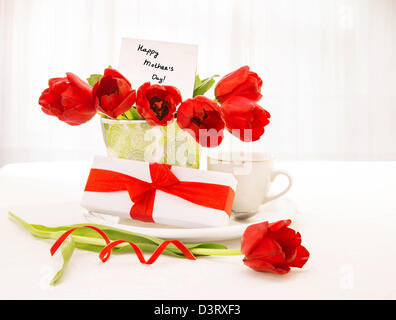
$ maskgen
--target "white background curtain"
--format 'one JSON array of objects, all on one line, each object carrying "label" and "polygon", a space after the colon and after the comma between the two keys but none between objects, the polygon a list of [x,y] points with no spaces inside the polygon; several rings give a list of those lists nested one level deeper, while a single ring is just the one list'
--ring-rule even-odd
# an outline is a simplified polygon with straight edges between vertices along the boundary
[{"label": "white background curtain", "polygon": [[262,139],[254,145],[254,149],[273,152],[281,159],[297,159],[396,160],[396,0],[253,0],[249,1],[209,0],[192,1],[186,0],[127,0],[123,1],[97,0],[0,0],[0,165],[15,161],[91,159],[94,154],[105,153],[98,118],[80,127],[72,127],[42,113],[37,102],[50,77],[61,76],[70,70],[85,79],[90,73],[101,73],[107,65],[117,66],[122,36],[199,44],[198,72],[203,76],[226,73],[245,64],[261,75],[263,82],[263,97],[260,103],[272,114],[271,123]]}]

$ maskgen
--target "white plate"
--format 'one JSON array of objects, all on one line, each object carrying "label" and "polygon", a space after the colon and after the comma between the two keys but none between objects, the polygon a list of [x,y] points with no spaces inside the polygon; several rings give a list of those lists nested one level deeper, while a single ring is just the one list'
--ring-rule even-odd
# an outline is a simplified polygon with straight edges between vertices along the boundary
[{"label": "white plate", "polygon": [[231,217],[230,222],[227,226],[211,228],[182,228],[142,222],[133,220],[125,220],[121,219],[117,216],[108,215],[85,211],[84,215],[87,220],[92,223],[110,226],[131,232],[144,234],[164,239],[174,239],[191,242],[214,241],[230,240],[240,238],[248,225],[264,221],[275,221],[285,219],[292,219],[295,226],[296,207],[292,201],[287,199],[280,199],[261,207],[259,212],[251,218],[246,220],[237,220]]}]

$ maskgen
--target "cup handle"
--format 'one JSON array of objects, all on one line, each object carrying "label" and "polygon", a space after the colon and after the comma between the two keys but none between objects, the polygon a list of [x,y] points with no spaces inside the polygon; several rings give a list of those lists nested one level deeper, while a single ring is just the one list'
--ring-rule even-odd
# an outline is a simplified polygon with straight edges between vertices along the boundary
[{"label": "cup handle", "polygon": [[271,182],[273,182],[276,178],[279,175],[283,175],[287,177],[289,182],[287,187],[284,190],[277,194],[270,196],[266,197],[262,202],[262,204],[263,204],[278,198],[282,196],[288,192],[291,188],[293,184],[293,179],[291,175],[287,171],[281,170],[274,170],[271,174]]}]

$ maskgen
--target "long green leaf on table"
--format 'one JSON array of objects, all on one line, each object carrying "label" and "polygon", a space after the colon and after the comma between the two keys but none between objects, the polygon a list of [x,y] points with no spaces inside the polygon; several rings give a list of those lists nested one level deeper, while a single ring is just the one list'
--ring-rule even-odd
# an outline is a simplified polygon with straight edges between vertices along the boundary
[{"label": "long green leaf on table", "polygon": [[63,263],[61,267],[57,272],[50,282],[51,286],[52,285],[56,284],[59,279],[61,278],[68,263],[74,251],[75,245],[73,239],[69,236],[63,243],[60,248],[63,260]]},{"label": "long green leaf on table", "polygon": [[[115,228],[108,226],[89,224],[103,230],[112,241],[121,239],[135,243],[145,252],[152,252],[164,241],[158,238]],[[40,238],[55,239],[59,238],[64,232],[72,228],[84,226],[88,224],[78,224],[55,227],[51,227],[35,224],[30,224],[10,212],[9,211],[9,216],[15,221],[21,225],[33,235]],[[89,228],[81,228],[76,230],[70,235],[73,239],[75,247],[81,249],[90,251],[99,252],[106,244],[105,242],[97,232]],[[199,243],[197,244],[186,244],[186,247],[191,250],[195,248],[227,249],[227,247],[223,245],[215,243]],[[170,244],[164,251],[163,253],[168,255],[175,256],[184,257],[181,251],[174,245]],[[132,250],[128,244],[124,243],[114,248],[114,252],[127,252]]]},{"label": "long green leaf on table", "polygon": [[[153,252],[163,240],[157,238],[140,234],[130,232],[102,225],[90,224],[104,231],[112,241],[120,239],[133,242],[141,247],[146,252]],[[10,212],[9,215],[13,220],[21,225],[33,235],[40,238],[53,239],[59,238],[63,233],[72,228],[84,226],[88,224],[78,224],[55,227],[50,227],[34,224],[30,224]],[[71,235],[77,248],[98,252],[107,244],[105,242],[97,232],[89,228],[81,228],[73,231]],[[162,252],[165,254],[175,256],[183,256],[182,252],[175,246],[170,245]],[[115,251],[121,251],[121,247],[129,247],[129,244],[120,244],[120,245],[113,249]],[[131,250],[129,249],[123,249],[125,252]]]}]

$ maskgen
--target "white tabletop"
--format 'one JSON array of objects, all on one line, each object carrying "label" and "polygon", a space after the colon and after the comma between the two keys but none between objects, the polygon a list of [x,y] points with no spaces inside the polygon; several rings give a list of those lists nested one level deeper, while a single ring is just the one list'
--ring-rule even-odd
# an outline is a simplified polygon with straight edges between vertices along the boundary
[{"label": "white tabletop", "polygon": [[[276,167],[288,170],[294,175],[295,183],[291,191],[283,198],[263,206],[261,210],[271,211],[271,218],[276,217],[276,208],[282,203],[288,203],[299,210],[290,210],[291,226],[302,234],[303,245],[310,251],[311,257],[303,269],[293,269],[287,276],[256,272],[243,265],[240,256],[230,257],[207,257],[192,261],[163,256],[152,266],[141,265],[133,254],[116,255],[103,265],[95,253],[76,249],[63,277],[56,286],[48,286],[55,262],[48,252],[53,240],[36,239],[6,216],[11,211],[31,223],[53,226],[85,222],[79,203],[89,168],[89,163],[31,163],[7,165],[0,170],[0,285],[0,298],[49,299],[75,298],[158,299],[306,299],[396,298],[396,162],[281,162]],[[237,240],[224,243],[231,248],[238,248],[241,243]],[[279,219],[287,218],[283,212]]]}]

